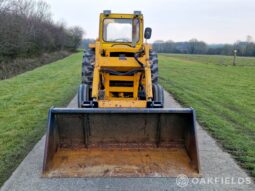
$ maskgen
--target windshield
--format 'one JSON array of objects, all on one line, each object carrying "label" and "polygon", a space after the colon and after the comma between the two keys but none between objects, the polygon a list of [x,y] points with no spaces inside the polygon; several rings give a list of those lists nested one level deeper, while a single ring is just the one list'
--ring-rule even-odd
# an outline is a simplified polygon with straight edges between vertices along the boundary
[{"label": "windshield", "polygon": [[133,31],[132,30],[132,19],[104,19],[104,28],[103,37],[104,41],[111,42],[132,42],[132,31],[136,42],[140,41],[139,40],[139,21],[138,19],[134,19],[134,26],[135,26]]}]

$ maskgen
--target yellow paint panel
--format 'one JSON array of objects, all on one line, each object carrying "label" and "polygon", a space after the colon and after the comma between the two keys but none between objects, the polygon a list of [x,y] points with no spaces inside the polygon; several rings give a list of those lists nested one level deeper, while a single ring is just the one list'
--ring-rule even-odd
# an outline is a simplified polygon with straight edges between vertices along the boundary
[{"label": "yellow paint panel", "polygon": [[112,81],[133,81],[134,79],[134,77],[132,76],[111,76],[108,78]]},{"label": "yellow paint panel", "polygon": [[[99,60],[99,65],[102,67],[110,67],[127,68],[141,68],[141,67],[134,58],[130,57],[128,57],[124,60],[121,60],[117,57],[100,57]],[[142,59],[140,60],[143,62],[145,62]]]},{"label": "yellow paint panel", "polygon": [[134,88],[132,87],[110,87],[109,90],[110,88],[110,92],[133,92]]},{"label": "yellow paint panel", "polygon": [[89,44],[89,48],[93,48],[92,49],[96,48],[96,44],[95,43],[91,44],[93,43]]},{"label": "yellow paint panel", "polygon": [[146,108],[147,104],[147,102],[142,100],[143,101],[133,100],[108,100],[110,101],[104,100],[100,100],[98,101],[99,107],[100,108]]}]

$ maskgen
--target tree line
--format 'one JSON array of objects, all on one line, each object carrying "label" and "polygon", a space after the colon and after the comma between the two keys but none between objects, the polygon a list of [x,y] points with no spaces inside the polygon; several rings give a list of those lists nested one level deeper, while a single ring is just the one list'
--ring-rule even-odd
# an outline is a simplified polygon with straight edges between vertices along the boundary
[{"label": "tree line", "polygon": [[68,28],[62,23],[57,23],[53,22],[49,6],[46,2],[42,1],[30,0],[0,0],[0,59],[11,59],[19,57],[29,57],[41,54],[47,52],[53,52],[61,50],[73,50],[77,49],[80,45],[84,31],[78,26]]},{"label": "tree line", "polygon": [[222,44],[214,45],[206,44],[205,42],[197,40],[198,39],[192,39],[189,41],[183,42],[165,41],[159,40],[154,42],[153,45],[154,50],[160,53],[171,53],[192,54],[199,54],[220,55],[233,55],[234,50],[237,50],[237,55],[240,56],[255,56],[255,44],[253,41],[251,36],[247,36],[247,37],[246,41],[237,41],[236,43],[232,44]]}]

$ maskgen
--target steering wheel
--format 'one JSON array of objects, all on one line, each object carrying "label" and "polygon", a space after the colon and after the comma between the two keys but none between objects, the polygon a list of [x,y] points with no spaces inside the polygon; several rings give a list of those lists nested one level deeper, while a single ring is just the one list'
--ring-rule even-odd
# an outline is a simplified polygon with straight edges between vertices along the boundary
[{"label": "steering wheel", "polygon": [[114,39],[114,41],[119,42],[128,42],[130,41],[126,38],[117,38],[119,39]]}]

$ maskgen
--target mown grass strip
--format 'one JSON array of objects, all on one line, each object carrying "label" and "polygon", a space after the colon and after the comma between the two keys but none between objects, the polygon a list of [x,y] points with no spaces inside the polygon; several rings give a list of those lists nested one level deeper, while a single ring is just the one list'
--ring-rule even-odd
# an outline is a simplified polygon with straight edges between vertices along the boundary
[{"label": "mown grass strip", "polygon": [[[180,101],[185,106],[196,108],[199,122],[210,131],[213,136],[219,140],[223,147],[231,153],[240,163],[246,169],[255,177],[255,97],[255,80],[254,76],[255,72],[255,67],[249,66],[242,67],[224,66],[217,64],[206,64],[211,62],[211,56],[201,56],[198,58],[188,55],[159,55],[160,71],[160,83]],[[255,58],[249,58],[250,63],[255,63]],[[186,60],[189,56],[193,59]]]},{"label": "mown grass strip", "polygon": [[44,133],[46,129],[48,109],[52,106],[65,106],[75,94],[80,81],[80,77],[82,53],[76,53],[64,59],[41,67],[9,79],[0,81],[0,185],[5,181],[25,156]]},{"label": "mown grass strip", "polygon": [[[200,62],[204,64],[213,64],[226,66],[233,65],[233,56],[215,55],[199,55],[193,54],[195,55],[187,54],[163,54],[161,55],[169,56],[172,58],[183,59],[181,60],[191,61]],[[255,59],[252,57],[240,57],[238,56],[236,61],[237,67],[240,66],[255,66]]]}]

